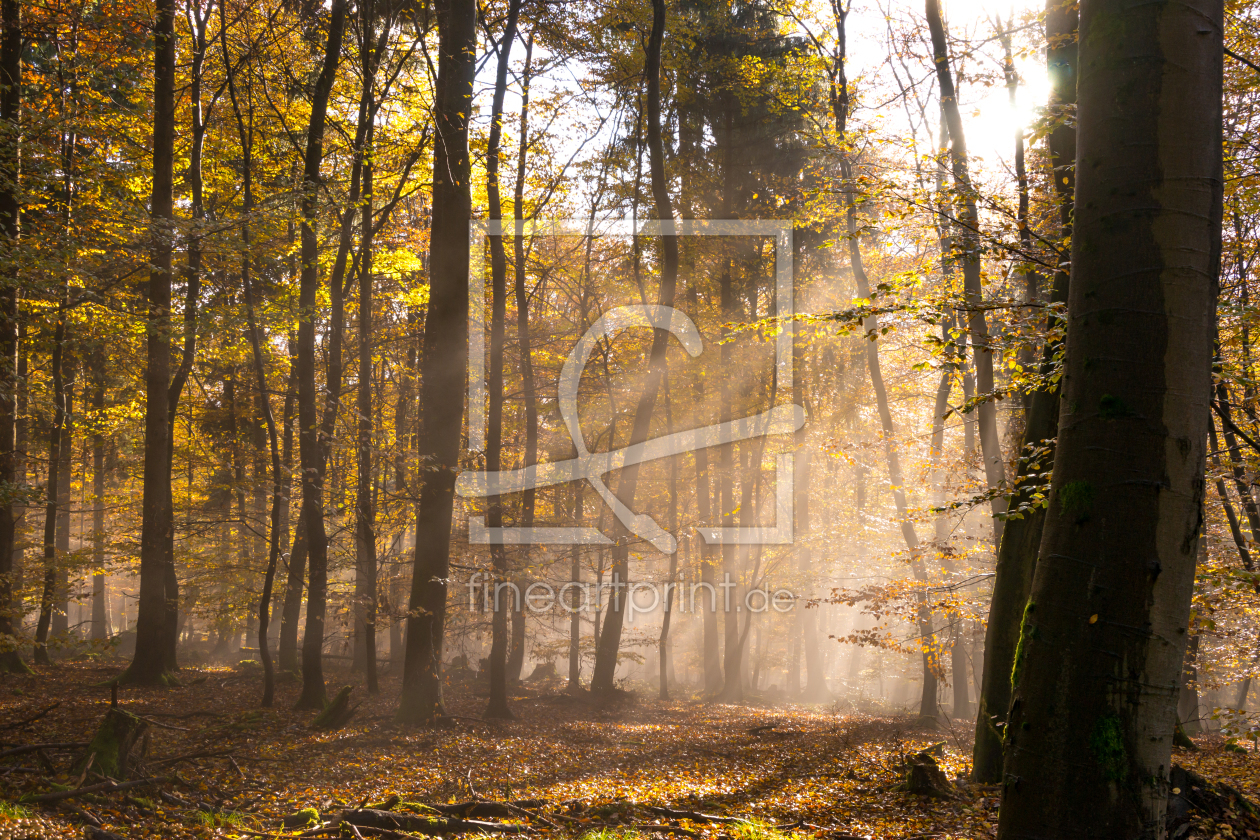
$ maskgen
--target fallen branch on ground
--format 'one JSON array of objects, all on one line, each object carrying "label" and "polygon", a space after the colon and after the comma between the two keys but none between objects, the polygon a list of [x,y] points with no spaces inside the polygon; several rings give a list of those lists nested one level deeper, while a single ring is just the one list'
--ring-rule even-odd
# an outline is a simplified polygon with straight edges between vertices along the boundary
[{"label": "fallen branch on ground", "polygon": [[364,808],[343,811],[340,822],[361,827],[413,832],[434,836],[443,834],[475,832],[509,834],[521,834],[533,832],[531,828],[526,826],[457,818],[429,817]]},{"label": "fallen branch on ground", "polygon": [[11,729],[20,727],[38,720],[61,705],[60,701],[51,705],[32,716],[12,723],[0,725],[0,729]]},{"label": "fallen branch on ground", "polygon": [[144,714],[151,717],[162,717],[174,719],[187,719],[195,717],[208,717],[221,718],[226,716],[225,714],[208,711],[195,711],[181,714],[151,711],[146,711]]},{"label": "fallen branch on ground", "polygon": [[26,745],[0,751],[0,758],[36,752],[43,749],[73,749],[82,748],[88,746],[88,742],[55,742],[53,743],[47,743]]},{"label": "fallen branch on ground", "polygon": [[108,781],[67,791],[58,791],[29,798],[25,801],[31,803],[38,803],[55,802],[70,798],[93,793],[111,793],[166,781],[166,777],[153,777],[127,782],[120,782]]},{"label": "fallen branch on ground", "polygon": [[748,822],[741,818],[711,815],[693,811],[676,809],[658,806],[642,806],[645,810],[656,815],[674,819],[685,819],[693,822],[702,823],[726,824]]}]

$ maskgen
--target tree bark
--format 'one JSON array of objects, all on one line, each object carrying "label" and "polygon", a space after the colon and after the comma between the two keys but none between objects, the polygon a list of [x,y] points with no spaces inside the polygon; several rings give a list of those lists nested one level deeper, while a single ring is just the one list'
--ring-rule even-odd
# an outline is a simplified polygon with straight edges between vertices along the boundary
[{"label": "tree bark", "polygon": [[[973,780],[985,784],[996,784],[1002,780],[1002,738],[1011,696],[1011,676],[1021,620],[1031,590],[1046,514],[1045,504],[1033,497],[1044,492],[1044,469],[1049,465],[1059,421],[1060,387],[1058,383],[1032,392],[1029,400],[1013,495],[1008,509],[1014,513],[1007,522],[999,549],[987,625],[973,756]],[[1074,208],[1076,144],[1077,33],[1078,15],[1076,2],[1049,0],[1046,17],[1047,59],[1052,85],[1049,110],[1056,123],[1047,140],[1058,207],[1062,243],[1070,242]],[[1054,273],[1050,303],[1063,306],[1068,302],[1069,272],[1064,267]],[[1050,375],[1061,345],[1056,341],[1047,341],[1042,353],[1041,374]],[[1047,321],[1047,333],[1061,329],[1061,320],[1052,312]],[[1062,265],[1068,261],[1065,253],[1057,260]],[[1035,457],[1034,450],[1049,447]]]},{"label": "tree bark", "polygon": [[290,528],[289,523],[292,518],[294,418],[297,380],[296,343],[291,337],[289,344],[289,353],[291,368],[285,403],[284,459],[286,475],[285,522],[286,530],[291,531],[286,567],[286,582],[281,617],[277,667],[281,671],[295,674],[300,671],[297,642],[306,567],[305,528],[299,514],[295,527]]},{"label": "tree bark", "polygon": [[436,4],[439,34],[438,74],[435,98],[436,137],[434,163],[430,261],[430,298],[425,320],[421,369],[423,434],[420,454],[424,469],[421,486],[403,680],[398,719],[409,724],[431,721],[444,713],[441,679],[454,491],[463,414],[467,342],[469,246],[468,227],[471,211],[468,129],[476,54],[476,4],[471,0],[441,0]]},{"label": "tree bark", "polygon": [[[315,380],[315,325],[319,284],[318,243],[316,228],[319,206],[318,187],[323,156],[323,140],[329,99],[339,62],[348,6],[347,0],[332,0],[327,42],[320,74],[315,82],[304,159],[301,192],[301,269],[299,295],[298,374],[299,441],[302,481],[302,510],[300,519],[305,531],[309,568],[309,578],[306,633],[302,650],[303,689],[295,708],[302,709],[322,709],[326,701],[322,664],[327,575],[327,541],[323,519],[323,466],[326,462],[325,448],[318,416],[318,396]],[[339,382],[329,385],[330,391],[341,386]],[[340,285],[339,278],[333,278],[332,286]]]},{"label": "tree bark", "polygon": [[1087,0],[1081,4],[1077,190],[1062,405],[1050,500],[1031,597],[1026,607],[1013,671],[1014,695],[1006,734],[1003,799],[997,835],[1004,840],[1034,836],[1133,838],[1163,838],[1172,740],[1200,534],[1222,207],[1222,2],[1204,0],[1178,5],[1129,5]]},{"label": "tree bark", "polygon": [[356,576],[355,580],[356,652],[361,649],[369,694],[378,693],[376,650],[376,632],[378,595],[373,468],[373,365],[372,361],[373,297],[372,259],[373,239],[373,148],[376,105],[374,83],[381,56],[374,34],[375,2],[368,0],[361,6],[361,61],[363,82],[361,98],[370,117],[367,123],[362,154],[362,210],[359,261],[359,332],[357,400],[357,469],[355,522]]},{"label": "tree bark", "polygon": [[[523,229],[513,235],[514,257],[514,278],[518,347],[520,358],[525,416],[525,440],[524,463],[527,467],[537,463],[538,429],[538,414],[529,322],[529,298],[526,287],[526,265]],[[529,143],[529,94],[534,36],[532,30],[527,40],[522,77],[522,99],[514,197],[515,217],[523,218],[526,160]],[[505,676],[510,683],[519,682],[524,658],[525,616],[522,603],[516,602],[512,613],[511,644]],[[537,491],[533,487],[523,490],[521,508],[521,527],[533,527]]]},{"label": "tree bark", "polygon": [[156,684],[167,682],[169,666],[165,649],[167,614],[166,546],[173,529],[170,463],[171,427],[168,414],[171,360],[170,319],[172,278],[175,45],[175,0],[157,0],[154,49],[153,180],[151,200],[150,263],[146,349],[146,391],[144,462],[140,560],[140,591],[136,624],[137,638],[134,659],[121,679],[131,683]]},{"label": "tree bark", "polygon": [[[1006,485],[1004,461],[1001,449],[994,392],[993,354],[983,302],[981,251],[975,192],[970,178],[967,146],[950,64],[948,48],[938,0],[926,0],[925,9],[930,32],[943,116],[948,126],[952,168],[959,218],[957,241],[961,248],[956,260],[961,266],[964,279],[964,298],[967,308],[967,320],[972,346],[978,396],[985,397],[975,409],[987,484],[991,491]],[[1000,546],[1007,503],[1005,495],[995,495],[990,504],[993,516],[994,546]]]},{"label": "tree bark", "polygon": [[[21,204],[20,199],[21,154],[22,24],[20,0],[1,0],[0,5],[0,234],[6,253],[0,268],[0,484],[17,489],[21,483],[18,471],[17,411],[19,339],[18,320],[19,275],[15,253],[20,241]],[[15,507],[12,495],[6,494],[0,501],[0,672],[24,672],[28,669],[20,656],[15,637],[19,606],[14,597],[16,565],[16,534]]]},{"label": "tree bark", "polygon": [[104,570],[105,560],[105,511],[104,498],[106,486],[105,447],[105,437],[100,431],[105,405],[105,366],[103,356],[94,363],[93,407],[96,417],[96,427],[92,436],[93,481],[92,504],[93,587],[92,598],[91,639],[95,641],[106,641],[111,634],[108,606],[107,576]]},{"label": "tree bark", "polygon": [[60,400],[54,394],[54,400],[64,405],[64,413],[58,459],[56,465],[57,501],[56,507],[53,561],[56,571],[55,593],[51,630],[53,637],[66,638],[69,633],[69,611],[71,596],[69,574],[70,557],[69,550],[70,512],[72,489],[72,465],[74,442],[74,395],[77,371],[76,360],[69,356],[69,347],[63,347],[62,354],[63,385]]},{"label": "tree bark", "polygon": [[[666,175],[662,134],[661,55],[666,25],[666,0],[652,0],[653,20],[645,55],[647,134],[652,191],[658,217],[664,227],[661,238],[661,282],[657,303],[662,306],[673,306],[675,297],[678,269],[678,242],[672,231],[673,213]],[[609,692],[613,690],[624,617],[625,599],[622,592],[629,579],[628,535],[623,534],[613,549],[613,595],[598,643],[591,687],[592,692]],[[649,370],[642,393],[636,407],[629,443],[632,447],[646,441],[655,404],[664,379],[666,349],[670,331],[658,328],[654,330],[649,359]],[[636,464],[623,469],[618,486],[619,495],[627,505],[633,507],[640,466]]]},{"label": "tree bark", "polygon": [[[876,314],[863,319],[866,342],[867,366],[880,420],[891,491],[903,538],[911,555],[912,574],[921,582],[927,580],[918,537],[909,515],[896,439],[896,430],[891,413],[878,350],[879,320]],[[867,299],[871,296],[870,283],[863,263],[857,220],[856,174],[848,155],[841,156],[841,176],[844,181],[844,199],[846,207],[846,235],[851,269],[859,297]],[[838,45],[837,55],[832,68],[830,99],[838,139],[841,145],[845,143],[850,100],[845,69],[847,11],[837,4],[835,21]],[[923,673],[920,716],[935,717],[938,712],[935,649],[931,617],[924,595],[920,595],[916,619],[922,649]]]},{"label": "tree bark", "polygon": [[[486,162],[488,213],[491,224],[500,223],[500,230],[489,237],[491,256],[491,316],[488,382],[489,397],[485,461],[487,471],[496,472],[501,469],[502,443],[502,415],[504,394],[503,371],[505,335],[507,259],[502,224],[503,214],[500,194],[499,173],[503,113],[511,51],[516,36],[521,0],[510,0],[497,61]],[[490,656],[490,695],[485,716],[498,719],[513,719],[507,700],[508,668],[508,625],[505,599],[499,597],[499,585],[508,583],[509,574],[507,553],[502,543],[490,546],[495,575],[492,585],[492,642]],[[492,528],[502,528],[502,497],[493,497],[487,511],[487,525]],[[514,212],[520,214],[519,202]],[[484,305],[481,300],[473,305]]]}]

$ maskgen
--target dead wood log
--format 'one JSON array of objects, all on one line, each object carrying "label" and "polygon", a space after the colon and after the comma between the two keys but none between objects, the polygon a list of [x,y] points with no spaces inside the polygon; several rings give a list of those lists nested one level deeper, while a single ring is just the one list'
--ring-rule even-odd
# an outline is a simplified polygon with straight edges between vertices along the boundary
[{"label": "dead wood log", "polygon": [[532,833],[532,828],[525,826],[450,817],[432,817],[363,808],[343,811],[340,822],[361,827],[418,833],[433,836],[445,834],[479,832],[484,833],[517,834]]}]

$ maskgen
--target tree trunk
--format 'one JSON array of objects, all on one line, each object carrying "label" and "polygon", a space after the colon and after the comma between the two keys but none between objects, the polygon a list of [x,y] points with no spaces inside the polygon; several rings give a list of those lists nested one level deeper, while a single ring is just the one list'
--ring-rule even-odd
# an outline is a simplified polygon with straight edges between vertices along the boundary
[{"label": "tree trunk", "polygon": [[[863,329],[866,336],[867,365],[880,419],[891,490],[903,538],[911,555],[911,569],[917,580],[926,580],[918,537],[909,515],[896,440],[896,431],[891,414],[878,351],[879,322],[877,314],[863,319]],[[851,269],[859,297],[870,298],[871,292],[861,253],[857,214],[857,184],[852,163],[845,154],[841,159],[841,176],[845,183],[846,229]],[[924,595],[920,595],[916,619],[923,649],[923,673],[920,716],[935,717],[937,713],[937,681],[931,616]],[[840,59],[835,62],[831,81],[830,100],[838,138],[842,145],[845,140],[850,99],[844,62],[847,12],[837,5],[835,21]]]},{"label": "tree trunk", "polygon": [[[506,280],[507,266],[499,176],[503,112],[511,50],[515,40],[521,0],[510,0],[498,54],[486,159],[488,215],[491,224],[499,223],[500,229],[489,236],[491,256],[491,316],[488,382],[489,395],[485,461],[487,472],[498,472],[501,468],[502,446],[503,373],[506,309]],[[505,545],[491,545],[491,555],[495,573],[492,589],[492,642],[490,656],[490,695],[485,717],[499,719],[513,719],[507,700],[508,670],[508,623],[504,600],[499,597],[499,585],[508,582],[509,569]],[[487,512],[487,525],[491,528],[502,528],[502,497],[492,497]],[[481,306],[484,302],[476,301],[473,305]],[[514,212],[520,213],[519,203]]]},{"label": "tree trunk", "polygon": [[[526,287],[526,267],[523,229],[514,234],[514,293],[516,306],[518,347],[520,358],[525,416],[525,441],[524,464],[529,467],[537,462],[538,430],[538,415],[529,323],[529,298]],[[529,89],[532,63],[533,31],[527,39],[522,80],[522,98],[514,200],[516,218],[523,218],[526,159],[528,148]],[[522,602],[516,601],[511,618],[512,636],[505,677],[509,683],[519,682],[523,665],[525,642],[525,616]],[[522,492],[521,527],[533,527],[537,491],[531,487]]]},{"label": "tree trunk", "polygon": [[[978,419],[978,427],[987,485],[990,491],[1005,487],[1005,470],[998,429],[994,385],[993,355],[983,303],[981,250],[975,193],[969,174],[969,163],[965,135],[953,80],[947,43],[938,0],[926,0],[925,9],[930,32],[943,115],[948,126],[952,169],[956,194],[955,203],[959,210],[958,241],[961,247],[958,261],[962,267],[968,327],[972,345],[978,395],[986,398],[975,408]],[[1003,517],[1007,508],[1006,496],[998,494],[991,501],[995,548],[1002,543]]]},{"label": "tree trunk", "polygon": [[106,641],[111,635],[108,606],[107,576],[104,570],[105,562],[105,511],[104,498],[106,486],[105,451],[105,439],[98,429],[105,406],[105,380],[104,359],[100,357],[94,365],[93,409],[97,418],[97,429],[92,436],[93,479],[92,510],[93,579],[91,637],[92,641]]},{"label": "tree trunk", "polygon": [[[306,630],[302,653],[303,688],[296,709],[322,709],[326,701],[322,664],[327,575],[327,541],[323,519],[323,468],[326,448],[318,418],[318,397],[315,380],[315,324],[319,286],[318,241],[316,227],[319,208],[319,185],[328,102],[340,57],[348,4],[347,0],[332,0],[327,42],[321,70],[314,87],[304,160],[301,193],[301,270],[299,295],[298,374],[299,441],[302,481],[302,510],[300,519],[305,531],[308,560],[310,567]],[[334,385],[330,371],[329,391],[340,388],[339,378]],[[339,278],[333,278],[331,286],[341,285]]]},{"label": "tree trunk", "polygon": [[362,151],[362,208],[359,261],[359,327],[357,409],[357,462],[355,520],[356,573],[355,578],[355,657],[361,658],[370,695],[378,693],[376,639],[378,591],[375,522],[373,450],[373,306],[372,250],[373,246],[373,148],[376,107],[374,83],[385,44],[375,42],[374,19],[377,11],[373,0],[368,0],[361,5],[360,63],[363,80],[361,98],[368,117]]},{"label": "tree trunk", "polygon": [[290,374],[286,392],[285,404],[283,457],[286,476],[284,518],[287,545],[286,582],[281,616],[277,667],[281,672],[299,673],[297,637],[304,586],[306,560],[305,543],[305,529],[299,515],[295,528],[289,525],[292,519],[294,419],[297,379],[296,351],[295,340],[289,339]]},{"label": "tree trunk", "polygon": [[61,401],[64,405],[64,414],[58,460],[56,466],[57,499],[55,520],[54,557],[56,572],[55,596],[51,630],[53,638],[65,638],[69,632],[69,612],[71,597],[69,575],[70,556],[69,551],[70,510],[72,490],[72,470],[74,418],[74,394],[77,370],[74,359],[68,357],[67,348],[62,350],[63,390]]},{"label": "tree trunk", "polygon": [[175,0],[157,0],[154,51],[153,180],[151,202],[151,242],[148,302],[144,465],[140,556],[140,592],[136,623],[137,637],[134,658],[122,679],[128,683],[155,684],[167,682],[168,663],[164,644],[167,609],[166,547],[173,527],[170,462],[171,430],[168,414],[171,359],[170,318],[172,277],[175,44]]},{"label": "tree trunk", "polygon": [[[648,146],[652,189],[657,215],[665,228],[661,237],[661,283],[657,304],[668,307],[674,304],[678,267],[678,242],[672,231],[673,213],[666,175],[661,123],[661,54],[666,25],[666,0],[653,0],[653,22],[645,54],[645,72],[647,87]],[[613,549],[613,595],[599,640],[591,686],[592,692],[612,692],[624,618],[625,599],[621,595],[629,577],[628,538],[623,534]],[[670,332],[657,327],[654,332],[649,359],[649,371],[634,416],[629,445],[634,446],[646,441],[656,400],[664,378],[666,348]],[[627,506],[633,507],[638,482],[639,464],[623,468],[617,492]]]},{"label": "tree trunk", "polygon": [[[0,233],[6,248],[16,251],[20,235],[20,162],[22,66],[22,34],[21,3],[17,0],[1,0],[0,5]],[[17,408],[19,349],[18,316],[19,276],[16,261],[6,260],[0,271],[0,484],[16,487],[23,483],[18,471]],[[0,672],[23,672],[27,670],[16,645],[8,643],[15,635],[19,606],[14,596],[17,567],[15,505],[7,494],[0,508]]]},{"label": "tree trunk", "polygon": [[[673,610],[674,591],[678,572],[678,550],[670,555],[668,576],[665,585],[662,621],[658,646],[659,674],[659,700],[670,701],[669,678],[669,641]],[[669,498],[669,531],[676,534],[678,530],[678,469],[677,458],[670,459],[668,492]],[[672,397],[668,383],[668,365],[666,365],[665,380],[665,398],[666,430],[667,434],[673,434],[674,430],[672,415]]]},{"label": "tree trunk", "polygon": [[[996,784],[1002,780],[1002,737],[1011,697],[1011,675],[1021,619],[1031,590],[1046,514],[1045,502],[1036,497],[1045,493],[1041,474],[1050,463],[1059,420],[1061,386],[1057,384],[1031,393],[1010,510],[1016,515],[1007,521],[999,549],[986,633],[973,756],[973,779],[979,783]],[[1078,13],[1076,4],[1049,0],[1046,18],[1047,58],[1052,84],[1050,112],[1056,123],[1048,139],[1061,231],[1061,242],[1070,242],[1075,184],[1076,136],[1075,121]],[[1051,294],[1052,304],[1068,303],[1069,272],[1061,269],[1055,272]],[[1060,343],[1051,341],[1042,350],[1042,374],[1052,372]],[[1047,332],[1062,326],[1054,315],[1047,322]],[[1067,261],[1066,253],[1059,258],[1060,265]]]},{"label": "tree trunk", "polygon": [[62,438],[68,422],[67,390],[65,386],[64,362],[66,290],[64,286],[56,322],[50,364],[53,381],[54,416],[49,435],[49,452],[46,479],[46,500],[43,541],[43,561],[44,577],[39,616],[35,636],[34,659],[37,664],[49,665],[48,640],[57,598],[58,568],[56,549],[56,529],[60,504]]},{"label": "tree trunk", "polygon": [[1205,443],[1211,384],[1212,340],[1220,254],[1222,171],[1222,3],[1210,0],[1167,6],[1118,4],[1087,0],[1081,4],[1078,175],[1062,405],[1051,492],[1038,564],[1013,667],[1014,696],[1005,747],[1004,786],[998,837],[1163,838],[1167,806],[1168,772],[1202,516]]},{"label": "tree trunk", "polygon": [[431,721],[444,713],[441,679],[454,492],[463,415],[467,341],[469,246],[468,224],[471,216],[470,171],[468,129],[476,55],[476,4],[471,0],[441,0],[437,5],[439,36],[438,74],[434,108],[436,127],[430,260],[430,299],[426,314],[421,368],[423,433],[420,456],[427,468],[422,475],[402,691],[398,715],[399,722],[416,723]]},{"label": "tree trunk", "polygon": [[220,36],[226,61],[228,90],[238,131],[243,179],[240,229],[241,241],[241,278],[247,318],[248,334],[259,400],[268,439],[272,482],[271,507],[268,535],[268,556],[258,614],[258,649],[264,672],[264,686],[261,706],[270,707],[274,701],[274,669],[269,644],[269,631],[273,585],[280,552],[281,521],[283,514],[284,483],[277,426],[271,404],[262,349],[262,338],[256,314],[256,303],[253,285],[251,252],[252,236],[250,221],[254,208],[252,161],[254,131],[252,99],[247,114],[243,112],[236,84],[236,74],[230,59],[226,34],[228,29],[224,5],[220,5]]},{"label": "tree trunk", "polygon": [[[581,654],[580,650],[581,628],[581,612],[585,608],[581,585],[581,548],[577,545],[570,547],[570,581],[575,585],[570,604],[568,663],[568,690],[572,692],[580,689]],[[572,520],[575,526],[581,526],[583,515],[583,491],[586,484],[576,481],[574,489]]]}]

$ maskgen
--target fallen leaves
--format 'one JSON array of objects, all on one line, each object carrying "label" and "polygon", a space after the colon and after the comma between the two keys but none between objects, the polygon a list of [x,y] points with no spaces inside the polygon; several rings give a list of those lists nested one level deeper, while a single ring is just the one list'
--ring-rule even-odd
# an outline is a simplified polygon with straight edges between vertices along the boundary
[{"label": "fallen leaves", "polygon": [[[277,709],[256,709],[257,681],[233,682],[216,688],[128,689],[119,695],[121,707],[148,718],[179,717],[188,731],[156,729],[139,772],[173,779],[158,792],[142,787],[130,798],[85,794],[75,800],[107,829],[135,838],[295,837],[303,829],[283,827],[300,810],[307,825],[322,825],[368,803],[387,804],[401,814],[406,803],[531,802],[533,807],[502,807],[500,823],[527,826],[531,834],[567,840],[593,831],[722,840],[741,840],[742,826],[763,826],[776,840],[849,837],[891,840],[925,835],[946,840],[992,837],[1000,792],[951,782],[966,772],[969,746],[964,726],[947,732],[911,720],[840,714],[800,707],[763,708],[640,699],[611,706],[565,701],[560,695],[523,690],[512,722],[460,721],[453,729],[399,728],[392,723],[397,681],[384,680],[382,695],[367,698],[349,727],[332,733],[310,729],[312,714],[288,711],[298,687],[282,685]],[[69,664],[23,680],[23,696],[0,693],[0,719],[20,720],[55,699],[62,705],[38,721],[5,734],[8,742],[79,743],[91,735],[109,703],[105,690],[96,687],[110,672]],[[81,749],[48,753],[60,777],[15,772],[30,753],[0,761],[0,798],[10,800],[50,793],[50,782],[74,783],[69,771]],[[1260,780],[1251,757],[1208,749],[1177,759],[1204,776],[1225,781],[1260,800]],[[898,791],[920,751],[930,751],[941,771],[937,784],[954,784],[958,795],[944,800]],[[43,817],[36,837],[81,837],[80,814],[30,806],[28,817]],[[478,717],[484,701],[452,686],[447,711],[468,718]],[[438,819],[466,818],[446,806]],[[0,816],[0,826],[21,822]]]}]

